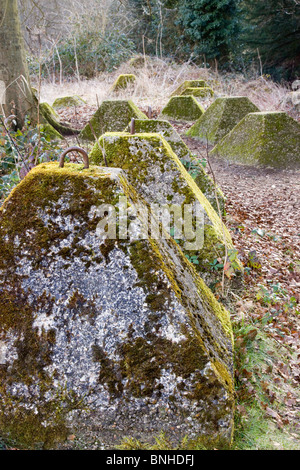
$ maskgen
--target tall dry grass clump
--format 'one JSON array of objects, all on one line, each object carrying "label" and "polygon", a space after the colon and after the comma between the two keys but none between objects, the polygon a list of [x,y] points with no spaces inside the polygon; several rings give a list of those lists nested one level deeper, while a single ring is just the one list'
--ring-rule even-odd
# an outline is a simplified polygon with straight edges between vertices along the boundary
[{"label": "tall dry grass clump", "polygon": [[[89,106],[96,107],[105,99],[132,99],[138,107],[145,108],[150,106],[154,109],[161,109],[167,102],[172,92],[185,80],[204,79],[215,92],[215,97],[222,96],[246,96],[263,111],[286,111],[296,119],[300,119],[299,115],[286,102],[286,97],[290,91],[288,86],[274,82],[267,76],[259,76],[249,79],[241,74],[223,74],[208,68],[201,68],[193,64],[186,63],[178,65],[167,59],[152,58],[146,57],[144,65],[138,68],[131,67],[129,60],[113,72],[102,72],[96,78],[88,79],[65,81],[61,84],[55,84],[45,81],[41,85],[41,100],[52,104],[57,97],[73,95],[78,95],[87,101]],[[118,75],[132,73],[136,76],[135,84],[117,93],[112,92],[111,88]],[[205,107],[209,105],[212,100],[206,100]]]}]

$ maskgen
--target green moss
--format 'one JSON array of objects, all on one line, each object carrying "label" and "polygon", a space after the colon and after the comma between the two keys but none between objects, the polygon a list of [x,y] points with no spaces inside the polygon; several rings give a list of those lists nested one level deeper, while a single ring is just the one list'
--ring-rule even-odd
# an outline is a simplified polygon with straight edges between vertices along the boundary
[{"label": "green moss", "polygon": [[[182,377],[182,381],[188,378],[197,370],[202,370],[207,362],[207,356],[199,347],[199,343],[196,338],[188,335],[186,339],[178,343],[175,343],[154,333],[153,332],[153,321],[145,337],[129,338],[120,347],[118,351],[121,357],[120,366],[122,376],[127,379],[126,386],[132,395],[137,398],[142,397],[154,397],[159,398],[164,387],[158,380],[161,376],[161,372],[163,368],[169,368],[178,376]],[[159,319],[157,322],[157,328],[159,328]]]},{"label": "green moss", "polygon": [[261,113],[251,113],[246,116],[218,143],[210,153],[230,160],[252,165],[258,164],[278,168],[300,167],[300,124],[283,112],[263,112]]},{"label": "green moss", "polygon": [[55,140],[59,139],[60,141],[63,137],[62,136],[54,127],[47,123],[40,125],[40,131],[51,140]]},{"label": "green moss", "polygon": [[81,97],[77,95],[72,95],[74,96],[68,96],[57,98],[53,103],[52,108],[55,109],[59,109],[67,107],[72,107],[81,106],[87,103],[86,102],[86,101],[81,98]]},{"label": "green moss", "polygon": [[77,134],[80,132],[75,129],[68,127],[64,125],[59,122],[59,117],[55,110],[47,103],[40,103],[39,106],[40,111],[43,123],[51,125],[58,133],[64,135]]},{"label": "green moss", "polygon": [[120,74],[112,86],[111,90],[116,92],[122,90],[126,89],[129,86],[133,84],[136,80],[136,76],[133,74]]},{"label": "green moss", "polygon": [[195,88],[206,87],[207,85],[205,81],[200,79],[198,80],[187,80],[182,83],[172,92],[171,96],[179,96],[183,93],[186,88]]},{"label": "green moss", "polygon": [[184,89],[184,90],[181,94],[181,96],[191,95],[200,98],[213,97],[214,93],[214,91],[209,87],[188,87]]},{"label": "green moss", "polygon": [[246,97],[237,96],[235,97],[227,97],[217,98],[209,107],[205,112],[186,133],[186,135],[196,138],[208,143],[213,144],[219,141],[248,113],[259,111],[259,109]]},{"label": "green moss", "polygon": [[[200,274],[209,277],[215,277],[210,268],[213,260],[224,255],[224,242],[228,249],[233,249],[232,241],[229,232],[222,222],[218,214],[200,189],[200,182],[196,180],[189,174],[166,141],[158,134],[138,134],[132,135],[125,133],[107,133],[99,139],[100,146],[105,152],[106,160],[109,166],[119,167],[126,171],[128,180],[137,193],[136,200],[145,199],[146,205],[158,201],[168,203],[174,202],[174,197],[181,197],[181,204],[192,204],[197,200],[203,208],[207,218],[204,230],[204,244],[201,250],[190,251],[186,253],[189,257],[196,256],[198,263],[196,268]],[[157,167],[164,175],[171,171],[175,171],[174,175],[168,186],[164,188],[163,195],[158,196],[157,191],[150,195],[148,188],[157,187],[159,181],[153,175],[157,174]],[[96,164],[102,164],[103,158],[99,151],[99,147],[96,143],[90,154],[90,161]],[[184,250],[184,242],[180,241],[179,246]],[[214,188],[210,188],[214,203]],[[239,270],[243,267],[239,263]]]},{"label": "green moss", "polygon": [[[113,132],[123,131],[132,118],[139,119],[148,119],[146,115],[141,111],[138,108],[131,100],[107,100],[102,102],[98,110],[94,114],[89,122],[83,129],[80,134],[81,139],[95,141],[94,132],[97,137],[99,137],[106,132]],[[92,126],[93,131],[91,130],[90,125]]]},{"label": "green moss", "polygon": [[[95,231],[96,220],[89,217],[90,208],[105,203],[117,204],[119,195],[127,195],[131,202],[143,200],[134,184],[125,175],[111,168],[103,169],[92,166],[84,170],[82,165],[66,164],[64,168],[59,168],[57,161],[35,167],[10,195],[1,208],[0,242],[3,250],[0,257],[1,283],[6,278],[6,288],[0,292],[0,323],[4,332],[14,331],[18,338],[15,344],[18,356],[10,365],[9,380],[4,369],[0,367],[0,393],[2,404],[0,415],[0,427],[2,435],[8,435],[30,449],[33,441],[37,447],[51,448],[59,441],[64,440],[69,433],[66,416],[70,411],[83,409],[83,398],[78,398],[75,392],[55,385],[55,373],[46,373],[57,338],[54,331],[34,328],[37,311],[49,316],[53,311],[54,297],[43,292],[36,296],[33,305],[28,302],[29,293],[23,291],[16,269],[16,261],[20,252],[26,249],[26,256],[38,260],[58,240],[68,238],[68,230],[61,232],[55,224],[45,224],[41,217],[48,207],[63,219],[72,216],[78,221],[75,239],[58,254],[63,264],[71,261],[83,248],[90,257],[94,256],[87,247],[79,246],[87,231]],[[108,261],[112,251],[116,246],[129,256],[131,264],[137,274],[137,285],[143,289],[150,313],[144,325],[143,335],[138,334],[133,323],[119,344],[116,356],[112,359],[96,342],[92,348],[93,360],[101,364],[98,383],[105,387],[112,399],[147,398],[159,399],[163,390],[162,373],[169,368],[176,376],[183,378],[176,386],[174,393],[183,393],[194,405],[207,398],[205,413],[195,419],[201,420],[204,415],[209,423],[208,433],[218,431],[218,422],[231,406],[230,398],[227,407],[221,405],[217,411],[212,412],[209,405],[214,403],[217,394],[232,393],[231,358],[232,334],[228,312],[219,304],[173,240],[107,240],[101,244],[102,256]],[[184,308],[186,319],[181,325],[181,331],[184,338],[176,342],[161,336],[161,328],[166,309],[171,307],[175,297]],[[95,313],[93,298],[87,300],[76,288],[69,297],[64,312],[69,319],[80,317],[93,324]],[[22,409],[19,398],[6,393],[7,379],[16,384],[39,385],[41,399],[38,403],[34,394]],[[147,144],[147,153],[142,152],[130,161],[115,152],[107,154],[108,159],[123,159],[123,163],[135,166],[150,152]],[[172,151],[157,135],[147,135],[147,139],[156,144],[158,149]],[[209,362],[212,376],[211,385],[206,384],[200,373]],[[125,135],[122,151],[132,148],[132,140],[137,137]],[[149,166],[146,160],[136,174],[143,173],[142,178],[148,176]],[[195,378],[193,387],[186,387],[185,380]],[[170,399],[170,407],[174,407],[174,395]],[[50,395],[52,400],[42,400]],[[68,204],[63,204],[62,199],[67,200]]]},{"label": "green moss", "polygon": [[[162,120],[135,120],[135,133],[159,133],[168,143],[173,151],[184,165],[186,169],[193,177],[196,183],[199,188],[209,201],[217,213],[218,211],[218,205],[215,198],[218,197],[219,206],[222,215],[225,215],[225,197],[219,187],[216,188],[210,176],[206,172],[201,163],[191,152],[174,128],[168,121]],[[99,152],[102,153],[100,144]],[[97,152],[96,147],[92,152]],[[172,200],[170,195],[168,200]]]},{"label": "green moss", "polygon": [[162,119],[184,121],[195,121],[201,117],[204,112],[204,109],[193,96],[173,96],[162,110],[160,116]]},{"label": "green moss", "polygon": [[168,142],[172,149],[179,159],[188,159],[191,157],[191,153],[189,149],[175,129],[169,122],[165,120],[150,119],[144,120],[135,120],[135,134],[144,133],[159,133]]},{"label": "green moss", "polygon": [[[27,176],[12,192],[0,209],[0,215],[3,211],[7,212],[7,205],[11,209],[11,202],[20,210],[13,209],[11,218],[4,219],[0,233],[3,237],[4,248],[0,263],[5,261],[6,246],[8,248],[7,259],[14,253],[14,245],[10,242],[17,236],[21,239],[21,244],[17,249],[21,249],[23,238],[26,245],[27,241],[24,235],[27,231],[34,231],[32,247],[32,252],[45,250],[56,241],[66,238],[69,234],[68,230],[63,231],[54,223],[45,226],[43,222],[31,208],[35,206],[43,208],[49,205],[55,205],[68,190],[74,192],[73,202],[66,209],[62,210],[62,216],[77,215],[80,221],[85,219],[86,223],[92,224],[85,215],[88,208],[92,205],[101,205],[101,199],[90,186],[101,189],[103,198],[106,202],[106,194],[111,194],[112,202],[117,197],[113,195],[115,185],[111,179],[102,171],[96,167],[90,167],[90,169],[84,169],[83,165],[71,164],[66,164],[64,168],[59,168],[57,161],[38,165]],[[79,254],[83,247],[70,246]],[[5,241],[5,234],[8,234],[9,241]],[[61,254],[67,256],[68,250]],[[84,180],[89,177],[89,184]],[[80,234],[80,227],[78,227],[78,237]],[[52,191],[55,184],[56,190]],[[18,212],[21,211],[22,217]]]}]

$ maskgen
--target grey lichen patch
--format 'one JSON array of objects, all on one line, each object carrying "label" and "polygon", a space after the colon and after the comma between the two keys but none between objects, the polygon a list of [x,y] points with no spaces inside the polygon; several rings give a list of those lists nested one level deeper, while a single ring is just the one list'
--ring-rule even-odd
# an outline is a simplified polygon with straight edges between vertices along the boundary
[{"label": "grey lichen patch", "polygon": [[[82,448],[115,448],[125,434],[149,442],[163,429],[176,445],[185,434],[194,437],[205,435],[213,439],[223,438],[230,445],[233,429],[233,341],[229,314],[217,301],[172,239],[162,238],[158,240],[110,239],[99,235],[97,228],[104,215],[100,211],[103,204],[113,205],[119,218],[118,204],[120,196],[127,196],[129,208],[135,205],[126,175],[119,168],[101,168],[93,166],[86,170],[81,165],[67,164],[61,170],[56,162],[40,165],[31,171],[13,191],[0,210],[0,240],[2,248],[0,256],[0,434],[24,448],[76,448],[77,439]],[[75,434],[76,440],[65,442],[69,434]]]},{"label": "grey lichen patch", "polygon": [[285,113],[283,112],[259,112],[246,115],[213,149],[210,153],[232,161],[243,163],[243,164],[269,166],[276,168],[300,168],[300,124]]},{"label": "grey lichen patch", "polygon": [[59,109],[69,107],[77,107],[82,106],[86,104],[86,101],[79,96],[77,95],[71,95],[73,96],[68,96],[56,98],[52,105],[53,109]]},{"label": "grey lichen patch", "polygon": [[209,107],[205,112],[186,133],[188,136],[197,138],[210,144],[215,144],[221,140],[242,118],[249,113],[260,111],[247,97],[239,96],[234,97],[227,97],[217,98]]},{"label": "grey lichen patch", "polygon": [[184,159],[188,160],[191,156],[191,152],[187,146],[183,141],[180,136],[168,120],[149,119],[147,120],[135,120],[135,134],[144,133],[159,133],[168,142],[172,149],[179,159]]},{"label": "grey lichen patch", "polygon": [[[159,133],[168,143],[174,152],[194,179],[197,185],[216,211],[218,212],[218,205],[216,200],[216,196],[218,198],[219,206],[222,214],[224,214],[225,208],[225,198],[220,188],[216,188],[212,180],[205,170],[198,158],[192,154],[190,150],[172,125],[167,120],[150,120],[135,120],[135,133]],[[96,145],[93,152],[97,152]]]},{"label": "grey lichen patch", "polygon": [[183,209],[185,205],[189,204],[201,207],[204,213],[204,225],[211,225],[211,231],[204,231],[207,235],[204,239],[204,246],[199,250],[192,251],[186,254],[197,258],[196,268],[204,279],[209,280],[214,277],[210,269],[210,263],[216,258],[224,255],[224,243],[229,249],[233,249],[231,237],[227,229],[221,220],[218,214],[200,189],[193,177],[186,169],[163,137],[159,134],[138,134],[132,135],[125,133],[105,133],[95,145],[89,155],[92,164],[101,164],[103,158],[100,149],[104,152],[108,166],[120,167],[126,171],[128,180],[138,194],[147,204],[170,204],[177,205]]},{"label": "grey lichen patch", "polygon": [[123,131],[132,118],[139,119],[149,119],[131,100],[104,100],[98,109],[94,114],[87,125],[82,130],[79,137],[85,140],[95,141],[94,133],[99,138],[104,132],[114,132]]},{"label": "grey lichen patch", "polygon": [[133,74],[122,74],[120,75],[119,75],[113,84],[111,88],[111,91],[114,92],[122,91],[131,86],[136,82],[136,76]]},{"label": "grey lichen patch", "polygon": [[190,88],[195,88],[206,87],[207,85],[205,81],[205,80],[200,79],[198,80],[187,80],[182,83],[172,92],[171,96],[179,96],[183,93],[185,89]]},{"label": "grey lichen patch", "polygon": [[161,119],[172,120],[184,121],[186,122],[195,121],[200,118],[204,112],[204,109],[194,96],[173,96],[162,110],[160,116]]}]

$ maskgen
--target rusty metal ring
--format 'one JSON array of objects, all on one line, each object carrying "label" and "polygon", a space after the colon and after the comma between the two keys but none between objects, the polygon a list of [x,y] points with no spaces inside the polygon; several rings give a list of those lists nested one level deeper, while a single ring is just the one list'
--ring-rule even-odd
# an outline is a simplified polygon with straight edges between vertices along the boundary
[{"label": "rusty metal ring", "polygon": [[64,163],[65,157],[69,152],[75,151],[82,154],[83,158],[84,165],[84,169],[88,169],[89,167],[89,160],[87,152],[83,149],[79,147],[68,147],[61,155],[59,161],[59,167],[62,168],[64,167]]}]

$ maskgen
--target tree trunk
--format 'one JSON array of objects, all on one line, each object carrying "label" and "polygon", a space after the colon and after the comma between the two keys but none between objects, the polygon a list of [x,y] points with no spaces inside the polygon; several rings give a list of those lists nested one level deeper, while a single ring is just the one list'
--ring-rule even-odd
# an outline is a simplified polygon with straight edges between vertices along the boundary
[{"label": "tree trunk", "polygon": [[25,54],[25,49],[21,29],[17,0],[0,0],[0,105],[2,105],[1,114],[5,114],[6,118],[13,113],[17,118],[17,123],[18,127],[22,127],[26,114],[33,120],[37,113],[36,105],[34,101],[30,85],[29,74]]}]

